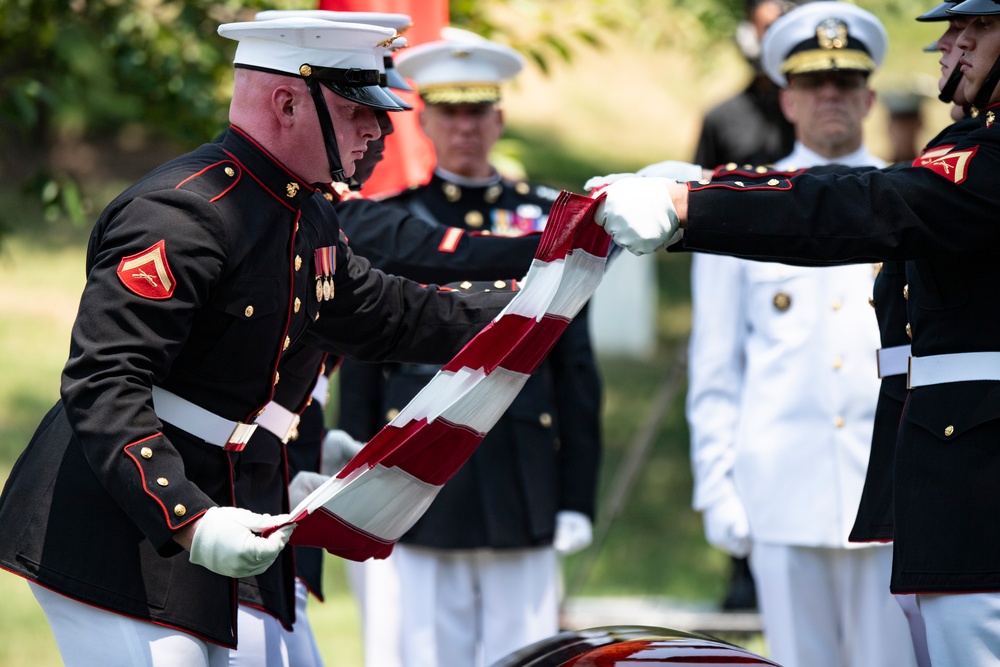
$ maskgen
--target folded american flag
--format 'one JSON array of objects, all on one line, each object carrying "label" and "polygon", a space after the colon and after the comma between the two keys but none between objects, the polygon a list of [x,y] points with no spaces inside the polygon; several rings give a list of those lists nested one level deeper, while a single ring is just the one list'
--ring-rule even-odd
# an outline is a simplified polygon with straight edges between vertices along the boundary
[{"label": "folded american flag", "polygon": [[340,471],[291,511],[292,521],[298,524],[290,540],[292,544],[321,547],[338,556],[357,561],[388,556],[397,540],[421,517],[443,485],[458,470],[512,402],[528,378],[551,349],[562,332],[594,292],[603,275],[611,239],[592,219],[598,200],[563,191],[553,205],[537,252],[526,277],[525,284],[504,310],[435,375],[425,388]]}]

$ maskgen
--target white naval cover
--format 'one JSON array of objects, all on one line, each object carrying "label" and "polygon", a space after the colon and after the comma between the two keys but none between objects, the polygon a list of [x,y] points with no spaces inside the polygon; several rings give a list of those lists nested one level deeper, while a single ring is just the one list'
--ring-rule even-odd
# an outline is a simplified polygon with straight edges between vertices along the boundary
[{"label": "white naval cover", "polygon": [[523,384],[551,349],[564,329],[588,300],[602,279],[611,239],[593,220],[593,212],[600,197],[593,199],[564,191],[556,200],[525,283],[506,308],[433,377],[426,387],[340,471],[289,513],[297,525],[290,540],[292,544],[321,547],[338,556],[358,561],[389,556],[396,541],[418,520],[436,496],[442,485],[456,472],[513,401]]},{"label": "white naval cover", "polygon": [[[692,270],[693,323],[690,345],[687,407],[694,478],[693,508],[704,510],[734,498],[746,509],[753,542],[802,546],[856,548],[865,546],[847,541],[856,515],[868,463],[879,384],[875,351],[879,346],[878,324],[869,302],[875,275],[872,263],[833,267],[800,267],[721,256],[695,254]],[[782,170],[831,163],[799,143],[788,157],[776,164]],[[850,166],[883,166],[882,162],[862,148],[835,161]]]}]

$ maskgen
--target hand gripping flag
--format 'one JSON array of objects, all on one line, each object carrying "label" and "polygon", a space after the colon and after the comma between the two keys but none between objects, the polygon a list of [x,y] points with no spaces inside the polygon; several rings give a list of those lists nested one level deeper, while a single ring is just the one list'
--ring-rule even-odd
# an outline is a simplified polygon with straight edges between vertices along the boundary
[{"label": "hand gripping flag", "polygon": [[521,388],[601,282],[610,245],[610,236],[592,220],[598,200],[563,191],[553,205],[538,250],[526,276],[525,284],[503,311],[432,378],[428,385],[339,472],[291,511],[292,522],[298,524],[290,540],[293,545],[318,546],[340,557],[358,561],[389,556],[396,541],[423,515],[443,485],[459,469],[512,402]]}]

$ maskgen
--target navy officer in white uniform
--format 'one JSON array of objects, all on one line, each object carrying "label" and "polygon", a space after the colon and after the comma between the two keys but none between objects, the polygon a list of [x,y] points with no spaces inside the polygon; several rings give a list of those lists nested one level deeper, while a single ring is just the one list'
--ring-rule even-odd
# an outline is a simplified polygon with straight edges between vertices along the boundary
[{"label": "navy officer in white uniform", "polygon": [[[879,386],[874,351],[879,345],[878,326],[868,302],[878,266],[870,263],[835,267],[801,267],[697,253],[692,268],[693,313],[687,405],[695,482],[693,506],[702,512],[708,541],[736,556],[750,555],[770,656],[787,667],[887,666],[913,664],[905,616],[888,591],[892,546],[851,544],[848,540],[864,482]],[[782,111],[796,129],[794,150],[775,165],[783,170],[835,163],[853,166],[885,166],[864,145],[861,127],[875,100],[867,79],[882,59],[887,45],[886,33],[876,16],[843,2],[814,2],[788,12],[772,24],[762,42],[762,66],[779,88]]]}]

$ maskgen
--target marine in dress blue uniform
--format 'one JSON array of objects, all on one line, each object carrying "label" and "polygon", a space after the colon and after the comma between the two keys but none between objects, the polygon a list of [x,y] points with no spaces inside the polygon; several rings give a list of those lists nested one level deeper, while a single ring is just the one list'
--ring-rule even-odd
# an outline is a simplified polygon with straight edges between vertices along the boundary
[{"label": "marine in dress blue uniform", "polygon": [[[191,562],[174,536],[189,526],[232,505],[234,479],[248,431],[280,382],[279,360],[289,344],[305,340],[332,352],[372,358],[400,357],[443,361],[495,315],[506,299],[489,294],[463,299],[374,271],[341,241],[332,205],[270,151],[272,140],[258,139],[235,125],[221,143],[206,145],[165,164],[122,193],[101,214],[88,245],[87,282],[74,328],[59,401],[47,415],[13,470],[0,499],[0,566],[71,600],[179,632],[211,646],[236,647],[236,580]],[[273,73],[293,59],[296,75],[307,78],[341,77],[329,85],[358,100],[381,99],[364,68],[353,81],[344,81],[336,59],[392,37],[392,30],[345,28],[309,23],[250,30],[259,56],[283,54],[287,60],[263,61]],[[342,265],[334,275],[317,274],[315,251],[335,247]],[[168,404],[205,418],[209,425],[165,417]],[[304,49],[292,40],[305,35],[322,39],[325,48]],[[332,299],[316,293],[317,275],[328,282]],[[87,660],[84,652],[64,653],[66,661]],[[312,57],[317,71],[299,70]],[[87,647],[104,648],[96,635]]]},{"label": "marine in dress blue uniform", "polygon": [[975,0],[952,7],[948,12],[973,17],[955,43],[963,52],[965,96],[972,100],[980,126],[946,152],[906,168],[849,175],[813,170],[796,174],[769,174],[737,181],[680,186],[650,181],[611,185],[599,219],[638,252],[648,251],[683,232],[682,248],[745,256],[826,263],[884,260],[906,262],[907,323],[911,341],[908,393],[899,428],[893,484],[894,555],[891,588],[896,593],[913,594],[926,623],[931,660],[934,665],[987,664],[1000,652],[1000,570],[997,566],[997,496],[993,491],[1000,467],[994,444],[1000,433],[1000,414],[995,408],[996,384],[1000,377],[995,337],[991,333],[996,317],[992,287],[996,281],[996,226],[991,223],[998,203],[995,174],[1000,162],[1000,128],[996,127],[1000,45],[995,37],[1000,5],[990,0]]},{"label": "marine in dress blue uniform", "polygon": [[[300,498],[289,498],[288,487],[292,481],[295,494],[305,494],[318,483],[323,459],[323,447],[326,431],[322,409],[328,398],[329,376],[342,359],[314,347],[296,344],[283,354],[278,368],[283,381],[275,386],[275,395],[257,421],[262,427],[255,432],[249,457],[245,455],[236,482],[236,504],[258,512],[275,514],[288,511]],[[230,667],[253,667],[257,665],[294,665],[302,667],[320,667],[322,661],[306,611],[309,593],[322,600],[323,550],[318,548],[299,546],[281,553],[273,566],[257,576],[239,580],[240,619],[256,628],[253,642],[244,634],[243,648],[230,654]],[[400,35],[413,23],[408,15],[370,12],[337,12],[317,10],[270,10],[257,13],[256,21],[305,18],[384,27]],[[405,47],[405,38],[399,37],[375,48],[376,65],[381,74],[380,88],[398,108],[409,110],[409,106],[392,92],[391,85],[407,86],[392,67],[391,51]],[[384,142],[384,136],[370,143],[363,159],[355,162],[351,183],[370,175],[370,168],[363,163],[370,161],[374,142]],[[257,475],[245,474],[250,465],[262,469]],[[331,188],[322,194],[332,202],[336,192]],[[379,107],[375,113],[388,117],[387,108]],[[330,270],[336,269],[336,256],[331,254]]]}]

